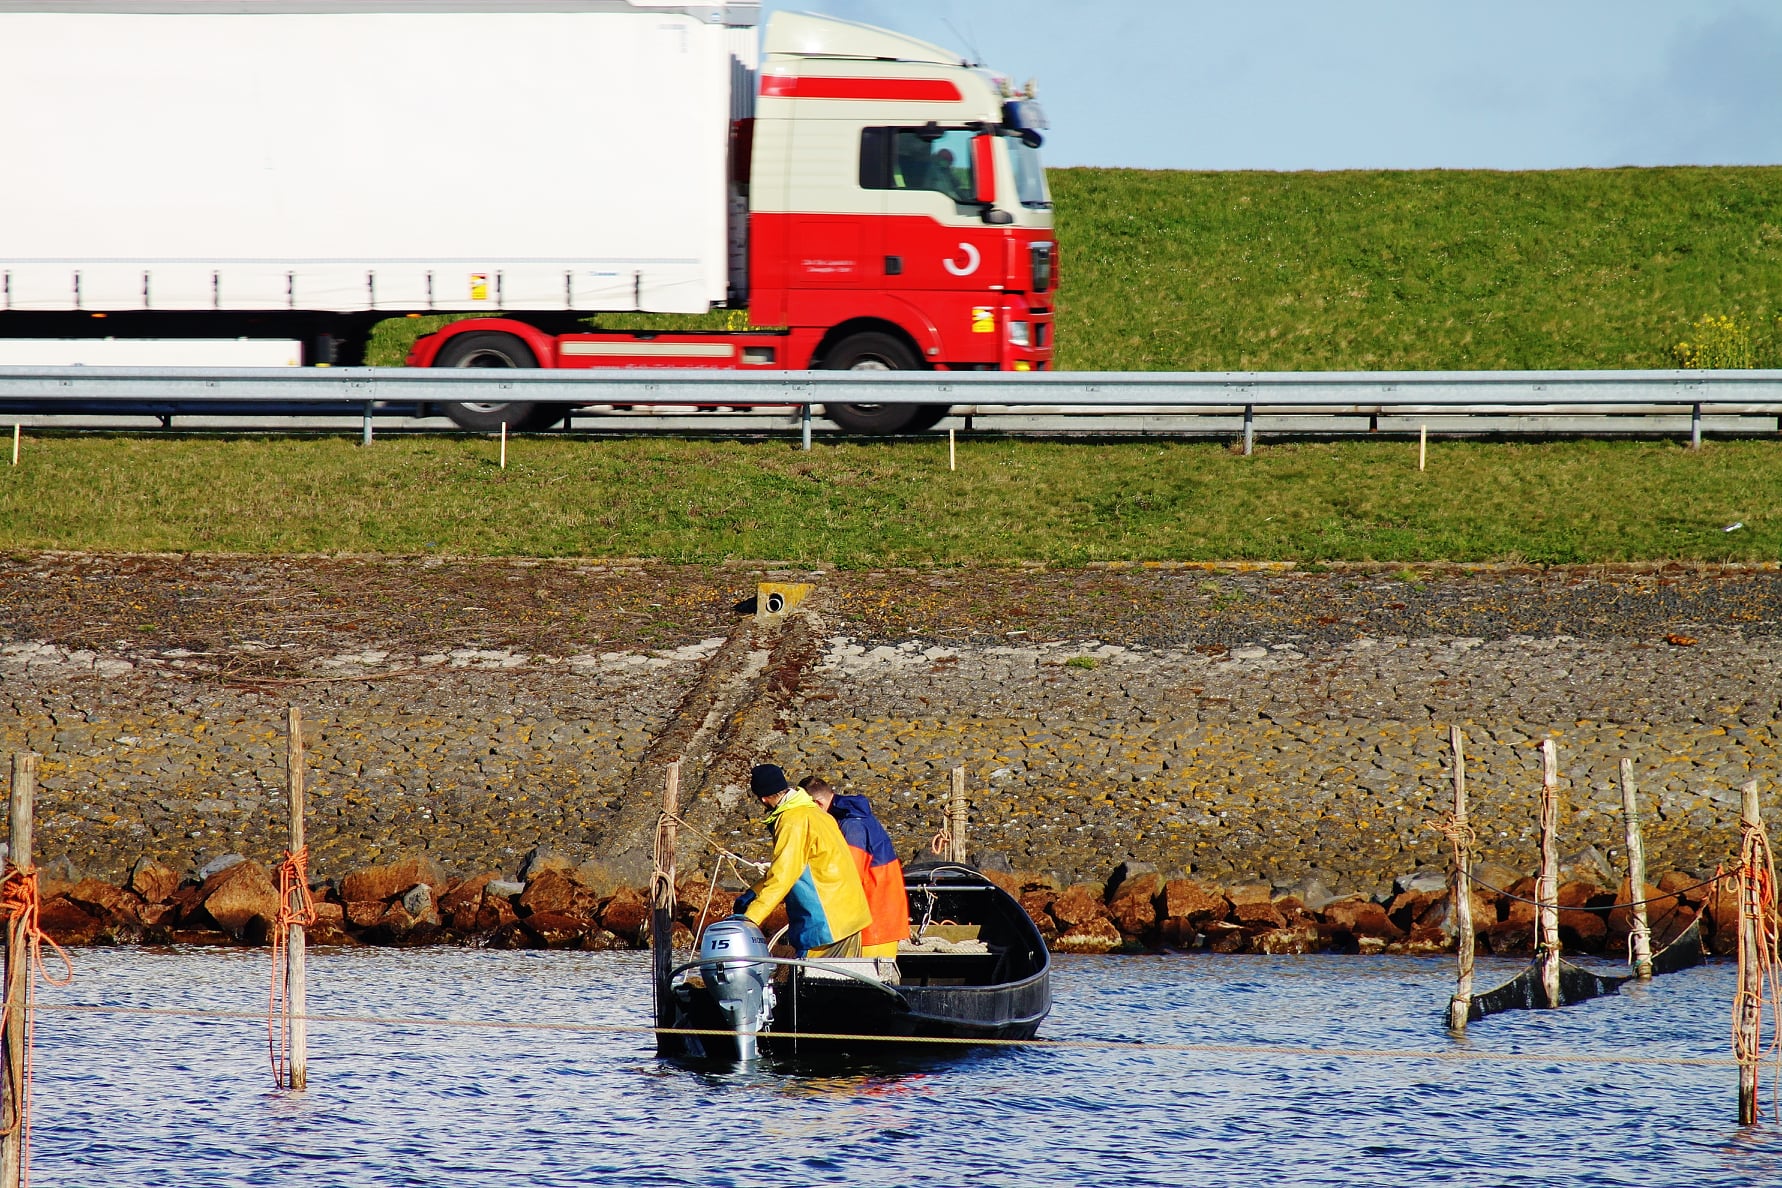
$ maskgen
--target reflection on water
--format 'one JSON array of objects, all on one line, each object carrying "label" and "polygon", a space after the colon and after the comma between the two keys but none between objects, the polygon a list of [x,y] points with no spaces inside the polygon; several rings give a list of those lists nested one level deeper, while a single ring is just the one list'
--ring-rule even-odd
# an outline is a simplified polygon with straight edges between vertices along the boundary
[{"label": "reflection on water", "polygon": [[[325,1023],[311,1025],[311,1090],[298,1096],[270,1088],[264,1026],[250,1021],[44,1013],[39,1021],[33,1179],[36,1185],[448,1185],[465,1188],[561,1185],[1191,1185],[1752,1185],[1782,1182],[1782,1125],[1738,1129],[1732,1068],[1199,1054],[1164,1050],[1012,1049],[858,1066],[693,1071],[657,1061],[647,1024],[648,954],[362,950],[312,952],[310,999],[316,1013],[577,1023],[615,1030],[566,1032]],[[1429,1050],[1454,1048],[1441,1025],[1452,963],[1421,959],[1216,957],[1060,958],[1055,968],[1056,1007],[1043,1037]],[[1560,1012],[1514,1013],[1477,1024],[1463,1046],[1481,1052],[1726,1054],[1732,970],[1718,964]],[[94,950],[77,954],[77,983],[41,1001],[261,1011],[269,965],[265,953]],[[1478,982],[1488,986],[1515,967],[1487,963]]]}]

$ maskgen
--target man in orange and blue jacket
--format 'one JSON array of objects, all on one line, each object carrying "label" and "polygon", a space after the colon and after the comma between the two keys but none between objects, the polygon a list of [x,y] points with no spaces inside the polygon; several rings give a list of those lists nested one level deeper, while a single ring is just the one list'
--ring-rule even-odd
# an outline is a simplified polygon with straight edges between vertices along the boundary
[{"label": "man in orange and blue jacket", "polygon": [[761,764],[751,772],[751,790],[769,810],[767,819],[774,834],[773,856],[766,876],[736,901],[734,910],[760,926],[782,901],[787,910],[790,943],[803,957],[861,957],[861,931],[872,921],[871,912],[850,850],[836,821],[813,801],[804,789],[791,787],[781,767]]},{"label": "man in orange and blue jacket", "polygon": [[835,818],[852,853],[873,919],[862,932],[862,956],[896,959],[898,942],[908,938],[910,925],[908,899],[901,865],[895,846],[863,795],[838,795],[827,781],[820,778],[808,780],[805,788],[815,802]]}]

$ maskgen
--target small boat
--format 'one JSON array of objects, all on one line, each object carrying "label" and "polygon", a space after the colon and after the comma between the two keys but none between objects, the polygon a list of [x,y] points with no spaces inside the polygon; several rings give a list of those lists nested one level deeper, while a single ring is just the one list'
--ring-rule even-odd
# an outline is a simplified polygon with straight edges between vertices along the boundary
[{"label": "small boat", "polygon": [[771,956],[769,943],[754,924],[738,917],[712,923],[701,935],[698,958],[673,968],[659,991],[659,1015],[673,1028],[707,1034],[660,1034],[659,1052],[686,1059],[747,1062],[761,1057],[843,1054],[885,1056],[899,1050],[1032,1038],[1051,1009],[1049,953],[1034,922],[1016,900],[977,870],[958,863],[919,864],[904,872],[912,919],[912,939],[901,944],[897,960],[861,958],[803,959]]}]

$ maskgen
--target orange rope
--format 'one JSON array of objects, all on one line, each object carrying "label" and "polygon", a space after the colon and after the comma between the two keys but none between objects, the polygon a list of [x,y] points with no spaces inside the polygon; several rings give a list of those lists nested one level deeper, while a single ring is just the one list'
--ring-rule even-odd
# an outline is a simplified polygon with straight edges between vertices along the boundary
[{"label": "orange rope", "polygon": [[307,882],[308,851],[305,846],[294,853],[287,851],[278,869],[280,908],[272,929],[272,970],[267,1021],[270,1063],[276,1087],[284,1088],[289,1082],[288,1067],[290,1021],[288,971],[286,960],[286,949],[291,926],[307,927],[315,925],[317,913]]},{"label": "orange rope", "polygon": [[[1782,1113],[1782,957],[1779,953],[1775,861],[1763,827],[1741,822],[1741,863],[1737,873],[1741,915],[1754,921],[1754,951],[1747,952],[1741,919],[1737,988],[1733,1006],[1733,1044],[1735,1057],[1741,1067],[1757,1065],[1767,1054],[1774,1057],[1776,1085],[1774,1107]],[[1766,1002],[1772,1019],[1772,1037],[1766,1048],[1762,1033]],[[1746,990],[1748,977],[1756,991]]]},{"label": "orange rope", "polygon": [[[14,1020],[23,1017],[25,1043],[22,1067],[15,1067],[8,1061],[7,1073],[10,1107],[0,1131],[7,1135],[19,1134],[21,1188],[29,1185],[30,1105],[34,1043],[34,1014],[29,1010],[30,989],[34,976],[51,986],[67,986],[75,976],[69,956],[40,926],[39,919],[41,903],[37,868],[7,864],[6,874],[0,880],[0,911],[8,920],[8,954],[21,954],[26,968],[10,971],[0,1012],[0,1037],[9,1033]],[[51,975],[44,963],[42,947],[46,941],[62,960],[67,973],[59,979]]]}]

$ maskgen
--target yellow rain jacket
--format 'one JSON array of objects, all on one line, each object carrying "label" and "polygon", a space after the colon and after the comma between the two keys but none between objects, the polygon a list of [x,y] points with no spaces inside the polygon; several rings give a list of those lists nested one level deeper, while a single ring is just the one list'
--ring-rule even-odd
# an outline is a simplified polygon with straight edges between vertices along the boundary
[{"label": "yellow rain jacket", "polygon": [[788,791],[767,817],[775,837],[769,873],[737,902],[736,909],[759,926],[783,900],[787,908],[790,942],[800,953],[836,942],[864,929],[871,921],[871,914],[853,856],[836,822],[800,787]]}]

